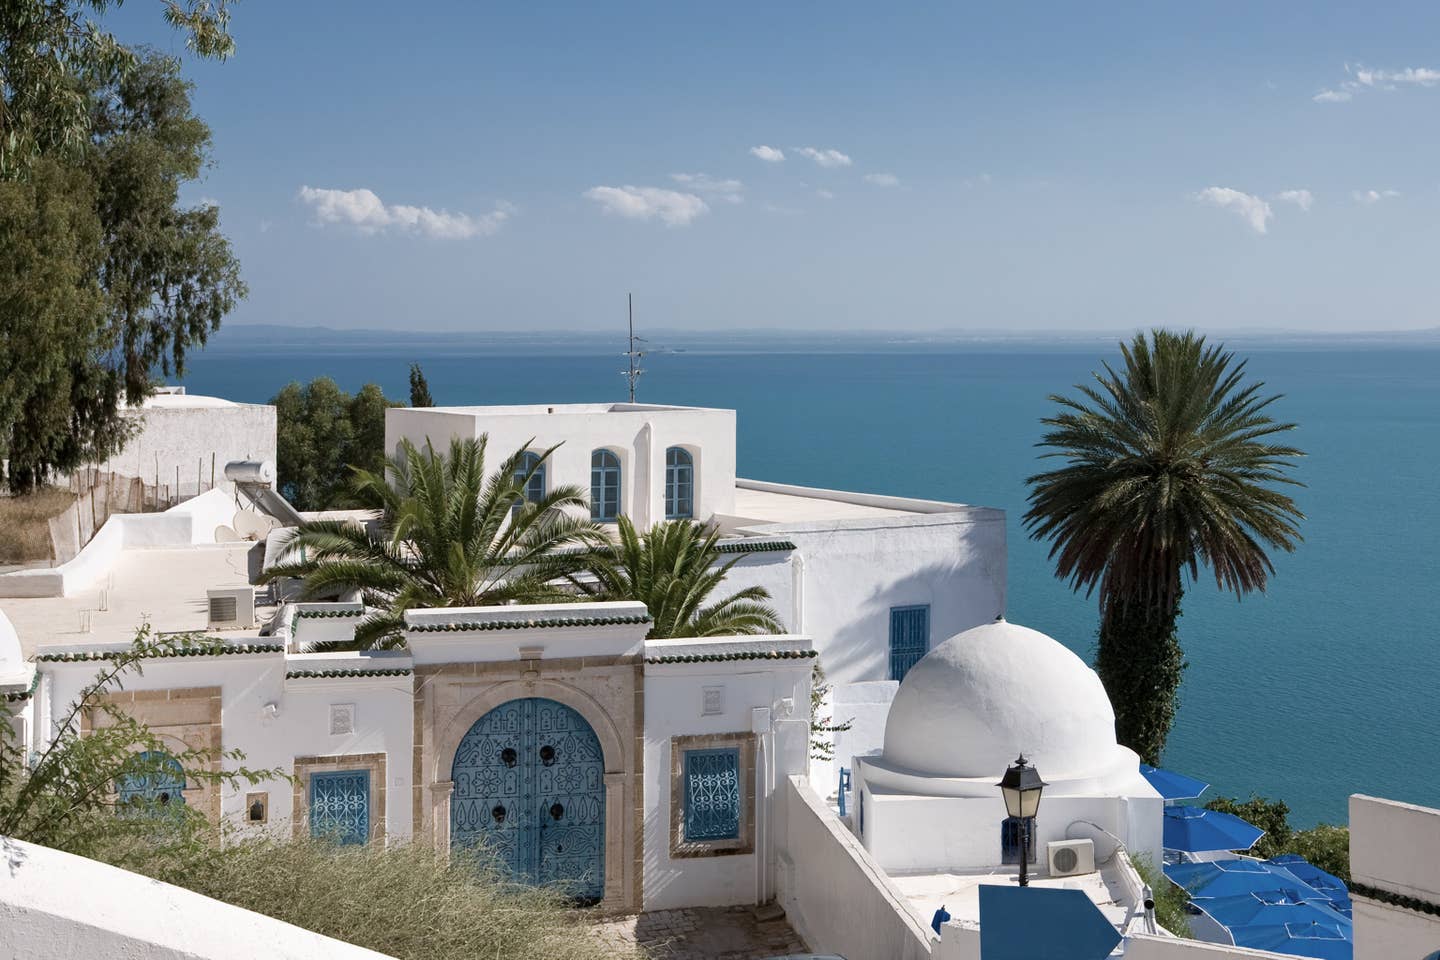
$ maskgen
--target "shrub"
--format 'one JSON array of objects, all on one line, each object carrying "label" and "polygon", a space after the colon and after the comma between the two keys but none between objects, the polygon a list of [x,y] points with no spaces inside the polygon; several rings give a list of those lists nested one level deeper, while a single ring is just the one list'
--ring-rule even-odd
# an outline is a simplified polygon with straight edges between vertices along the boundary
[{"label": "shrub", "polygon": [[1156,922],[1180,938],[1193,938],[1186,908],[1188,897],[1182,889],[1168,880],[1146,855],[1132,855],[1132,862],[1143,880],[1150,888],[1154,899]]},{"label": "shrub", "polygon": [[489,859],[458,854],[448,857],[416,843],[339,847],[317,840],[250,839],[182,859],[161,857],[139,867],[141,872],[228,903],[404,960],[531,960],[600,960],[624,956],[598,937],[558,889],[517,885],[506,880]]}]

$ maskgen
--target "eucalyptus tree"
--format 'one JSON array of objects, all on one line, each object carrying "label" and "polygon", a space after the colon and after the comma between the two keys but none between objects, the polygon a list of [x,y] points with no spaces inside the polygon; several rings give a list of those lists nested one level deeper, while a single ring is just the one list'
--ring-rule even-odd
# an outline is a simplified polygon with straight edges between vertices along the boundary
[{"label": "eucalyptus tree", "polygon": [[1241,595],[1265,588],[1274,568],[1269,552],[1294,550],[1303,514],[1284,489],[1299,484],[1289,473],[1302,451],[1277,439],[1295,426],[1272,419],[1267,411],[1280,397],[1262,394],[1264,383],[1246,378],[1246,363],[1195,334],[1155,330],[1120,345],[1123,362],[1119,371],[1106,364],[1093,385],[1077,385],[1078,397],[1051,396],[1060,412],[1041,420],[1049,429],[1039,445],[1065,465],[1032,476],[1025,523],[1033,538],[1050,541],[1057,577],[1099,598],[1100,620],[1096,668],[1115,708],[1118,737],[1150,763],[1158,762],[1174,717],[1184,658],[1176,629],[1185,587],[1207,567],[1219,588]]},{"label": "eucalyptus tree", "polygon": [[691,520],[671,520],[653,525],[641,535],[626,516],[617,519],[617,544],[591,554],[588,578],[576,581],[581,591],[604,601],[637,600],[645,603],[652,618],[651,638],[700,637],[784,632],[777,614],[765,601],[771,599],[768,591],[758,585],[747,587],[714,601],[709,600],[741,557],[724,560],[717,529]]},{"label": "eucalyptus tree", "polygon": [[359,590],[367,606],[375,609],[356,627],[355,642],[362,648],[403,645],[404,613],[413,608],[575,601],[576,595],[568,584],[586,568],[590,552],[608,543],[603,531],[589,519],[586,497],[578,486],[556,485],[534,500],[526,499],[526,486],[556,448],[546,449],[537,460],[526,460],[524,448],[510,455],[488,477],[485,471],[486,437],[452,440],[447,453],[437,453],[429,442],[421,449],[404,440],[383,471],[354,470],[353,491],[356,501],[377,511],[370,525],[343,520],[310,521],[295,530],[278,561],[262,575],[262,582],[299,577],[305,595],[315,597]]}]

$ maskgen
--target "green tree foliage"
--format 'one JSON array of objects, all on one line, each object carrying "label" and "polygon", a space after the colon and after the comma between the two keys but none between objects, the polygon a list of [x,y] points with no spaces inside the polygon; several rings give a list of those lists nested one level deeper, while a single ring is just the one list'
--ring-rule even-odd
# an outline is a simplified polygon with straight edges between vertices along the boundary
[{"label": "green tree foliage", "polygon": [[228,240],[219,232],[219,209],[213,205],[182,207],[179,195],[182,184],[197,180],[208,161],[211,144],[210,128],[191,111],[190,85],[181,78],[178,60],[147,55],[93,98],[91,169],[98,189],[98,209],[104,233],[102,275],[118,367],[124,379],[126,402],[137,403],[150,392],[153,372],[183,374],[187,347],[202,345],[247,291]]},{"label": "green tree foliage", "polygon": [[771,595],[762,587],[750,586],[712,603],[710,597],[741,557],[724,560],[718,548],[719,529],[689,520],[672,520],[653,525],[642,536],[627,517],[621,515],[617,524],[619,543],[593,554],[589,565],[593,580],[576,581],[579,589],[602,601],[638,600],[645,603],[652,618],[651,638],[699,637],[784,632],[777,615],[767,603]]},{"label": "green tree foliage", "polygon": [[1132,863],[1146,885],[1150,888],[1155,904],[1155,919],[1163,927],[1178,937],[1193,938],[1186,906],[1189,898],[1184,890],[1166,878],[1162,869],[1156,867],[1147,854],[1137,854],[1132,857]]},{"label": "green tree foliage", "polygon": [[431,407],[435,405],[429,389],[427,381],[419,363],[412,363],[409,370],[410,402],[410,407]]},{"label": "green tree foliage", "polygon": [[378,511],[378,521],[364,526],[346,521],[316,521],[301,526],[287,543],[279,562],[264,573],[263,581],[300,577],[307,597],[328,596],[359,589],[367,605],[378,609],[359,623],[354,638],[361,648],[396,646],[403,642],[404,612],[413,608],[573,601],[576,595],[566,586],[584,570],[589,552],[606,543],[604,534],[588,517],[586,500],[579,487],[558,485],[534,503],[523,500],[524,485],[555,448],[545,451],[535,467],[521,467],[524,448],[510,455],[493,474],[485,475],[486,438],[452,441],[447,454],[437,453],[428,442],[422,450],[405,441],[383,471],[355,470],[352,489],[357,502]]},{"label": "green tree foliage", "polygon": [[831,716],[822,714],[827,696],[832,688],[820,663],[817,659],[812,669],[810,700],[810,759],[823,760],[835,760],[833,733],[849,731],[853,724],[853,718],[837,723]]},{"label": "green tree foliage", "polygon": [[344,505],[349,502],[352,468],[376,473],[384,464],[384,411],[397,404],[386,399],[377,384],[367,384],[353,396],[341,390],[331,378],[321,376],[304,385],[292,381],[270,400],[277,415],[277,468],[280,492],[300,510],[320,510]]},{"label": "green tree foliage", "polygon": [[1311,829],[1295,830],[1289,825],[1289,806],[1282,801],[1252,795],[1248,800],[1242,801],[1234,798],[1218,797],[1207,802],[1206,808],[1235,815],[1266,832],[1249,852],[1266,859],[1286,854],[1299,855],[1315,866],[1332,874],[1349,884],[1350,878],[1348,828],[1322,823]]},{"label": "green tree foliage", "polygon": [[208,157],[210,133],[190,109],[190,90],[173,60],[147,55],[106,76],[87,75],[74,80],[89,109],[85,147],[27,162],[25,176],[0,181],[0,273],[7,281],[0,294],[0,342],[26,361],[0,380],[0,425],[11,462],[10,487],[20,493],[47,481],[49,474],[106,458],[123,446],[128,428],[122,404],[140,402],[150,391],[154,369],[182,374],[186,349],[203,342],[246,291],[236,261],[218,226],[218,210],[212,206],[185,208],[179,202],[180,186],[197,178]]},{"label": "green tree foliage", "polygon": [[[96,676],[55,721],[56,736],[38,756],[30,759],[26,745],[17,740],[4,703],[0,703],[0,835],[126,865],[135,857],[146,859],[204,847],[213,830],[200,811],[183,805],[168,806],[162,811],[143,806],[118,808],[116,785],[126,777],[164,774],[167,756],[180,764],[187,782],[204,781],[233,788],[284,775],[278,770],[254,770],[236,765],[244,758],[234,751],[217,756],[201,749],[179,749],[106,700],[107,695],[121,689],[127,677],[140,674],[143,662],[184,646],[203,652],[217,643],[195,638],[154,638],[148,627],[141,629],[131,647],[106,661]],[[83,717],[90,717],[89,730],[81,735]],[[218,772],[210,768],[218,760],[225,766]]]},{"label": "green tree foliage", "polygon": [[1124,363],[1118,372],[1107,363],[1093,386],[1077,386],[1080,398],[1051,396],[1061,411],[1042,421],[1049,429],[1039,444],[1066,464],[1028,478],[1031,489],[1025,523],[1034,539],[1049,540],[1057,576],[1092,594],[1098,589],[1101,614],[1096,668],[1115,708],[1118,738],[1152,764],[1158,762],[1173,719],[1184,661],[1176,630],[1185,583],[1207,565],[1220,588],[1242,594],[1264,588],[1274,568],[1266,550],[1292,550],[1301,538],[1297,524],[1304,516],[1279,486],[1297,483],[1287,473],[1302,451],[1271,439],[1295,425],[1273,421],[1266,411],[1279,397],[1262,395],[1263,382],[1246,382],[1244,362],[1195,334],[1156,330],[1120,345]]},{"label": "green tree foliage", "polygon": [[100,360],[107,346],[105,295],[99,279],[102,250],[95,186],[87,172],[48,160],[35,165],[25,181],[0,182],[0,357],[0,440],[11,462],[10,485],[22,492],[43,481],[46,465],[68,466],[89,459],[102,459],[118,451],[126,436],[125,425],[116,401],[120,392],[119,375]]},{"label": "green tree foliage", "polygon": [[[25,178],[32,164],[43,158],[73,158],[84,150],[90,134],[91,106],[80,83],[81,77],[122,76],[134,67],[139,57],[89,18],[121,3],[110,0],[0,0],[0,181]],[[235,49],[228,31],[228,0],[164,0],[165,19],[185,35],[188,47],[200,56],[225,59]]]}]

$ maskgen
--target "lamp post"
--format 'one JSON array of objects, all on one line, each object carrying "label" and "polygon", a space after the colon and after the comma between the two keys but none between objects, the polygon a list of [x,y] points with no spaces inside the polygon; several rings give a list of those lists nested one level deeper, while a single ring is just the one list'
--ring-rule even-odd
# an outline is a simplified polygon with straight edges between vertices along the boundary
[{"label": "lamp post", "polygon": [[1036,816],[1043,789],[1047,785],[1022,754],[1007,770],[999,783],[1009,817],[1020,820],[1020,859],[1019,886],[1028,886],[1028,858],[1031,839],[1029,835],[1029,823]]}]

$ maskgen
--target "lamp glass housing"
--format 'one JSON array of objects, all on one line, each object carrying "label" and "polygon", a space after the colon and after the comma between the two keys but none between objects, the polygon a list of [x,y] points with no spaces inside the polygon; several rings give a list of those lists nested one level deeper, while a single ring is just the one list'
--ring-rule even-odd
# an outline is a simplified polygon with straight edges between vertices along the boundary
[{"label": "lamp glass housing", "polygon": [[1030,765],[1022,755],[1006,772],[999,784],[1009,817],[1027,819],[1036,817],[1043,789],[1047,784],[1042,780],[1034,767]]}]

